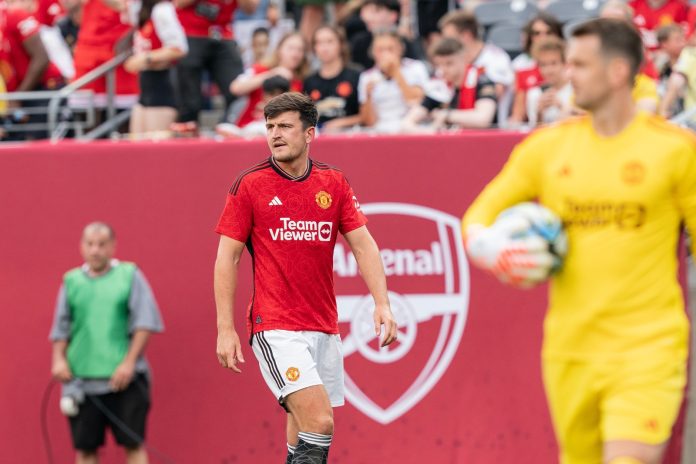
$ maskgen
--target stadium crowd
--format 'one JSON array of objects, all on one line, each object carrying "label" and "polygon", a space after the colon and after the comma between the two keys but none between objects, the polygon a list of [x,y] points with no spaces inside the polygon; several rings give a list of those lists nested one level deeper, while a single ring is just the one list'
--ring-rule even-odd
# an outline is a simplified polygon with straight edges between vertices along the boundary
[{"label": "stadium crowd", "polygon": [[[133,53],[116,71],[116,106],[132,109],[129,127],[124,129],[134,137],[197,135],[200,113],[212,100],[224,101],[224,119],[214,128],[221,137],[250,137],[264,134],[263,105],[274,96],[287,91],[305,92],[316,102],[320,113],[319,132],[364,131],[375,133],[429,133],[443,130],[492,127],[517,128],[550,123],[580,112],[573,104],[573,90],[565,74],[565,37],[575,24],[595,16],[626,19],[642,32],[647,57],[633,91],[640,108],[669,117],[693,107],[696,101],[696,8],[681,0],[556,0],[531,3],[524,0],[494,0],[456,4],[443,0],[354,0],[333,4],[326,0],[300,0],[282,5],[266,0],[0,0],[0,93],[58,89],[126,51]],[[18,124],[45,121],[45,113],[30,110],[46,101],[14,100],[0,103],[4,139],[46,137],[46,132],[12,132]],[[95,92],[97,105],[105,105],[107,88],[103,76],[84,87]],[[492,8],[497,8],[498,18],[490,19]]]}]

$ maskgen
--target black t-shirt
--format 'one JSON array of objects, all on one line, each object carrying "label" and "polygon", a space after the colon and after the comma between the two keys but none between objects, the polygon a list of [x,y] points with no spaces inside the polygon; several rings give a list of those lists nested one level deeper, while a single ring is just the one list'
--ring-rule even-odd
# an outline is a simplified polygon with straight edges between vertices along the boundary
[{"label": "black t-shirt", "polygon": [[336,76],[329,79],[325,79],[320,76],[318,72],[311,75],[304,82],[304,90],[306,94],[310,96],[316,105],[319,113],[319,126],[332,119],[359,114],[359,107],[357,89],[360,72],[353,68],[346,67]]}]

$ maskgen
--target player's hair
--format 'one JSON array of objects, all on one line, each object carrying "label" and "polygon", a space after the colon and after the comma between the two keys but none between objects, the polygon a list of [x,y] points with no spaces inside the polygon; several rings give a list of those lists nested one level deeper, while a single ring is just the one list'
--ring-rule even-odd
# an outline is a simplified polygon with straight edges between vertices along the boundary
[{"label": "player's hair", "polygon": [[110,240],[114,240],[116,237],[115,231],[111,225],[105,222],[101,221],[95,221],[86,225],[83,230],[82,236],[84,237],[88,230],[97,229],[103,229],[107,231]]},{"label": "player's hair", "polygon": [[598,36],[600,43],[600,49],[602,54],[606,57],[614,57],[618,56],[627,60],[630,66],[632,82],[635,77],[639,72],[643,62],[643,43],[640,35],[634,26],[626,21],[617,19],[601,18],[597,18],[581,24],[572,31],[572,38],[576,38],[590,36]]},{"label": "player's hair", "polygon": [[475,40],[480,37],[480,25],[475,15],[469,11],[461,10],[456,10],[448,13],[441,18],[438,22],[438,27],[441,31],[446,25],[453,25],[460,33],[469,32]]},{"label": "player's hair", "polygon": [[285,78],[281,76],[273,76],[264,80],[262,84],[262,89],[264,93],[269,94],[276,95],[284,93],[290,91],[290,82]]},{"label": "player's hair", "polygon": [[533,27],[535,23],[540,22],[544,23],[545,25],[549,27],[551,35],[561,38],[563,37],[562,23],[554,16],[548,13],[541,11],[530,20],[528,22],[523,29],[524,37],[525,37],[524,50],[527,53],[531,53],[531,51],[533,40]]},{"label": "player's hair", "polygon": [[348,42],[346,36],[342,28],[326,24],[321,26],[316,30],[312,36],[311,44],[313,53],[315,51],[317,34],[323,30],[327,30],[334,34],[339,42],[340,51],[340,55],[344,66],[350,62],[350,52]]},{"label": "player's hair", "polygon": [[538,60],[538,54],[545,52],[555,52],[559,53],[563,62],[565,62],[565,42],[559,38],[551,36],[551,37],[545,38],[532,46],[531,55],[535,60]]},{"label": "player's hair", "polygon": [[401,10],[401,3],[397,0],[365,0],[361,6],[369,5],[373,5],[378,8],[386,9],[392,12],[397,13],[397,16],[400,16]]},{"label": "player's hair", "polygon": [[662,26],[657,29],[656,35],[658,43],[661,45],[668,41],[672,34],[677,33],[682,33],[683,31],[682,27],[676,24],[673,23]]},{"label": "player's hair", "polygon": [[269,36],[270,32],[268,28],[264,27],[258,27],[253,30],[252,34],[252,38],[257,36],[260,35],[264,35]]},{"label": "player's hair", "polygon": [[298,112],[304,129],[316,126],[318,121],[318,112],[316,107],[312,100],[306,95],[296,92],[287,92],[273,98],[264,106],[264,116],[266,120],[286,112]]},{"label": "player's hair", "polygon": [[431,47],[430,52],[431,56],[445,57],[455,55],[461,52],[464,48],[460,41],[452,38],[442,38]]}]

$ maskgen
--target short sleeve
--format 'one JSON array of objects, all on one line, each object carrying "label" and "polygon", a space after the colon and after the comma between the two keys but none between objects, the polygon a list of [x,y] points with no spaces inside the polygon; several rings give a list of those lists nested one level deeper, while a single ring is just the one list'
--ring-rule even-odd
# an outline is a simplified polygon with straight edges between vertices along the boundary
[{"label": "short sleeve", "polygon": [[56,301],[53,324],[50,332],[49,339],[52,341],[68,340],[70,337],[71,324],[69,307],[68,305],[65,285],[61,285]]},{"label": "short sleeve", "polygon": [[354,230],[364,225],[368,222],[360,207],[358,200],[347,180],[342,175],[341,180],[342,198],[341,205],[339,229],[342,235]]},{"label": "short sleeve", "polygon": [[17,24],[16,26],[19,33],[22,39],[25,40],[39,32],[40,25],[36,18],[30,14],[25,12],[15,11]]},{"label": "short sleeve", "polygon": [[144,275],[139,269],[136,269],[133,279],[129,301],[130,316],[129,329],[131,333],[137,330],[147,330],[153,332],[162,332],[164,328],[158,306],[151,288]]},{"label": "short sleeve", "polygon": [[425,89],[427,84],[430,79],[426,66],[422,62],[418,61],[411,61],[408,71],[404,73],[404,78],[410,85],[414,85]]},{"label": "short sleeve", "polygon": [[358,81],[358,100],[360,104],[364,104],[367,99],[367,82],[369,78],[369,74],[366,72],[361,72]]},{"label": "short sleeve", "polygon": [[170,47],[175,48],[183,52],[188,52],[188,43],[182,26],[177,16],[174,5],[168,1],[164,1],[156,4],[152,12],[152,18],[154,25],[155,31],[160,40],[165,47]]},{"label": "short sleeve", "polygon": [[228,193],[225,205],[215,230],[219,234],[224,235],[241,242],[245,243],[249,237],[251,232],[253,217],[253,207],[247,191],[248,186],[243,179],[236,182]]}]

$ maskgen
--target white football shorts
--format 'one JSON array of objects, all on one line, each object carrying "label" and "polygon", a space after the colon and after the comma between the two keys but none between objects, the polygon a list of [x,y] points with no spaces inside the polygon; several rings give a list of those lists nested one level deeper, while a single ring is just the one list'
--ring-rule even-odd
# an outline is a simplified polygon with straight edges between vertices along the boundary
[{"label": "white football shorts", "polygon": [[254,334],[252,338],[252,347],[259,364],[262,375],[271,392],[283,407],[285,398],[292,393],[311,386],[323,385],[327,391],[332,407],[344,406],[344,370],[342,348],[340,335],[311,331],[268,330]]}]

